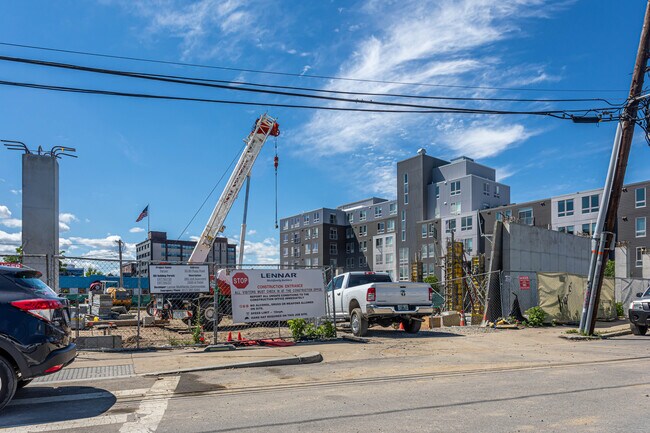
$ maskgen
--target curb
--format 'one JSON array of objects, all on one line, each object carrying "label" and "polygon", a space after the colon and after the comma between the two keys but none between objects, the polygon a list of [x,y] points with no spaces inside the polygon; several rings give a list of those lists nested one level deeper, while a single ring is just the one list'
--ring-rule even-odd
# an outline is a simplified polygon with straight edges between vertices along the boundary
[{"label": "curb", "polygon": [[221,365],[200,367],[163,371],[139,374],[142,376],[149,377],[154,376],[174,375],[185,373],[189,373],[230,369],[247,368],[294,365],[318,363],[324,360],[320,352],[307,352],[297,356],[278,358],[273,358],[260,361],[243,362]]}]

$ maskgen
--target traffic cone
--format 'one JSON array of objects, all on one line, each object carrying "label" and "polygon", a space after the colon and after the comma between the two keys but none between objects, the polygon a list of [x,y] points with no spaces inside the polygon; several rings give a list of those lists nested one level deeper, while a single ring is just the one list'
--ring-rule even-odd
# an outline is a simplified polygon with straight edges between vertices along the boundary
[{"label": "traffic cone", "polygon": [[232,342],[233,340],[232,336],[232,332],[229,331],[227,339],[228,342]]},{"label": "traffic cone", "polygon": [[399,330],[403,331],[405,330],[403,322],[400,322],[399,329]]},{"label": "traffic cone", "polygon": [[461,311],[460,314],[460,326],[466,326],[465,320],[465,316],[464,312]]},{"label": "traffic cone", "polygon": [[238,332],[237,339],[238,341],[242,341],[243,339],[241,335],[241,332]]}]

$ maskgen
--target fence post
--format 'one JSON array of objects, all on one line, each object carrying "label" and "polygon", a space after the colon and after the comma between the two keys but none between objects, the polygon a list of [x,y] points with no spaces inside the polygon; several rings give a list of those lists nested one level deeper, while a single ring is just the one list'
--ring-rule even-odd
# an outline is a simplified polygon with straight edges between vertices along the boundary
[{"label": "fence post", "polygon": [[76,303],[76,312],[75,316],[76,316],[75,336],[75,340],[78,340],[79,336],[79,328],[81,324],[80,322],[79,305],[79,295],[77,292]]},{"label": "fence post", "polygon": [[220,321],[219,302],[219,287],[216,280],[217,276],[217,272],[214,272],[215,278],[215,286],[213,292],[213,302],[215,313],[214,319],[213,334],[213,344],[217,344],[218,340],[218,326]]},{"label": "fence post", "polygon": [[137,267],[138,271],[137,273],[138,277],[138,292],[137,315],[137,321],[136,344],[136,348],[139,349],[140,347],[140,338],[141,316],[141,310],[142,288],[141,279],[142,277],[139,271],[140,267]]}]

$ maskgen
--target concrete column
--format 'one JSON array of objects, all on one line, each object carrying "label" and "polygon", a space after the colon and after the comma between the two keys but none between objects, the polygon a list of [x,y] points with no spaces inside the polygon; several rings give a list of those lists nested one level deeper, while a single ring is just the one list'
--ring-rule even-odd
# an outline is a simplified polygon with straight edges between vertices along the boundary
[{"label": "concrete column", "polygon": [[[59,168],[57,159],[51,156],[31,154],[23,154],[22,159],[22,243],[25,256],[23,261],[25,265],[40,271],[43,275],[42,280],[58,292],[58,261],[53,258],[59,253]],[[37,257],[29,257],[29,255],[40,255]]]}]

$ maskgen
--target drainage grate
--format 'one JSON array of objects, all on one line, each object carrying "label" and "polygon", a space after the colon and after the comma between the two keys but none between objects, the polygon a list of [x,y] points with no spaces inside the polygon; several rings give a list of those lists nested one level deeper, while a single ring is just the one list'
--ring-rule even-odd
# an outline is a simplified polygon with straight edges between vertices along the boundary
[{"label": "drainage grate", "polygon": [[124,364],[126,365],[103,366],[93,367],[67,368],[53,374],[35,379],[34,383],[52,382],[59,381],[71,381],[95,378],[99,379],[103,378],[126,377],[134,375],[134,371],[133,364]]}]

